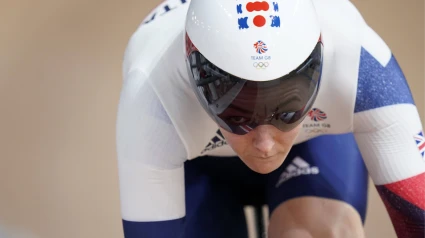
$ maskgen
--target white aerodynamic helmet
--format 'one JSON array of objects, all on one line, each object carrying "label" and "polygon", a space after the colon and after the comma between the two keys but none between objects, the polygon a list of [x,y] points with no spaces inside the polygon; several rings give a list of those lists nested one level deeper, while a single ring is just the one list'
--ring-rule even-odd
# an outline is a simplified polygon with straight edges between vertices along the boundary
[{"label": "white aerodynamic helmet", "polygon": [[313,104],[319,89],[323,58],[323,45],[321,41],[321,31],[314,6],[310,0],[279,0],[267,1],[231,0],[191,0],[187,14],[185,39],[187,63],[191,78],[191,83],[200,102],[212,118],[221,127],[230,132],[241,135],[248,133],[257,126],[267,124],[273,125],[283,131],[289,131],[295,128],[304,118]]}]

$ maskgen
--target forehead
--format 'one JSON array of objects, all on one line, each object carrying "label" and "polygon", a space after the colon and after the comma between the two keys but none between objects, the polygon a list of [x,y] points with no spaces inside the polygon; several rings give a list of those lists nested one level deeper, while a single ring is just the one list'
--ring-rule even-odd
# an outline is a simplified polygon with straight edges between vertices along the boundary
[{"label": "forehead", "polygon": [[237,107],[246,109],[255,110],[255,106],[262,105],[267,105],[267,107],[274,107],[279,105],[282,106],[291,102],[296,101],[302,101],[301,98],[306,93],[301,91],[307,90],[303,85],[296,81],[290,81],[282,80],[284,81],[279,81],[280,83],[274,85],[266,86],[267,87],[262,86],[258,87],[260,85],[255,82],[250,82],[251,84],[247,83],[242,89],[234,100],[233,99],[232,105]]}]

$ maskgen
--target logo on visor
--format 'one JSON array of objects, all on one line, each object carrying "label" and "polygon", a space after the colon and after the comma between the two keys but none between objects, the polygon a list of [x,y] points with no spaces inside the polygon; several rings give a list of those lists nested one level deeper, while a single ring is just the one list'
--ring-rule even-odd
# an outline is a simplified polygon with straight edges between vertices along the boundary
[{"label": "logo on visor", "polygon": [[254,44],[254,47],[257,53],[259,54],[263,54],[267,52],[268,51],[268,47],[267,46],[263,41],[260,40],[258,41]]},{"label": "logo on visor", "polygon": [[311,119],[312,120],[316,122],[325,120],[326,118],[327,120],[327,116],[326,113],[317,108],[313,108],[308,114]]},{"label": "logo on visor", "polygon": [[[244,15],[246,16],[239,17],[238,20],[239,29],[249,29],[252,25],[260,28],[268,25],[271,27],[280,27],[280,17],[276,15],[271,15],[279,12],[279,6],[277,2],[273,2],[273,4],[271,7],[268,1],[256,1],[254,2],[249,2],[245,4],[237,4],[236,11],[238,15]],[[258,12],[263,12],[265,13],[258,14]],[[245,13],[244,11],[248,11]]]}]

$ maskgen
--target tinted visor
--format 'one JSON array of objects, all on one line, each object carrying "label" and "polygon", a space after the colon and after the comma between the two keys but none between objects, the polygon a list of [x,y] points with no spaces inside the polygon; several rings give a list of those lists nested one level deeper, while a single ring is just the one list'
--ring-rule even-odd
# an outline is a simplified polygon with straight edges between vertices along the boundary
[{"label": "tinted visor", "polygon": [[311,108],[316,98],[320,82],[323,57],[323,45],[319,42],[316,46],[311,54],[298,68],[286,75],[276,79],[262,82],[246,80],[227,73],[206,59],[199,51],[195,50],[188,52],[187,62],[192,78],[191,82],[197,96],[202,105],[219,126],[232,133],[242,135],[247,133],[260,125],[272,125],[282,131],[290,131],[300,124]]}]

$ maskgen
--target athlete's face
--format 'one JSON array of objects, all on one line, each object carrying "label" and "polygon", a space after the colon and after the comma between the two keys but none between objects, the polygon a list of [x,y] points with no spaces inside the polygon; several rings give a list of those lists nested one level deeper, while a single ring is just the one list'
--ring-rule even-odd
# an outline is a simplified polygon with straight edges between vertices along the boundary
[{"label": "athlete's face", "polygon": [[223,129],[221,130],[226,139],[227,142],[247,166],[252,170],[258,173],[265,174],[272,172],[280,166],[287,156],[299,132],[301,125],[288,132],[283,132],[271,125],[262,125],[257,127],[246,135],[238,135],[230,133]]}]

